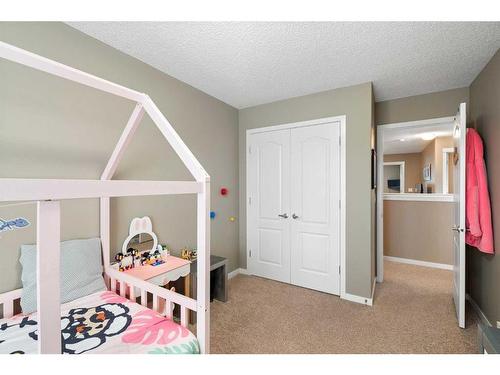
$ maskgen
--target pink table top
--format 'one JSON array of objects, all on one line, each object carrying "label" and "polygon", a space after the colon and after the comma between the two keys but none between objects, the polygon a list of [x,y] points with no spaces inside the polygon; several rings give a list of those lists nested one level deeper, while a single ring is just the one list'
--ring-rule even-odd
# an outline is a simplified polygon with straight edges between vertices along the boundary
[{"label": "pink table top", "polygon": [[158,266],[146,265],[133,268],[124,272],[130,275],[138,278],[143,280],[147,280],[159,275],[163,274],[181,267],[191,263],[190,261],[180,258],[173,256],[168,256],[166,262]]}]

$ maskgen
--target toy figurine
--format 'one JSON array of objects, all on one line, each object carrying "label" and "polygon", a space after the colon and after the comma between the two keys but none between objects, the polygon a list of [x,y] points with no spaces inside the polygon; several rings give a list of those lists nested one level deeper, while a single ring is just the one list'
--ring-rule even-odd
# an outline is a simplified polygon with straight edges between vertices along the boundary
[{"label": "toy figurine", "polygon": [[115,260],[120,263],[119,264],[119,268],[117,269],[122,272],[130,269],[133,268],[134,264],[134,258],[133,251],[131,252],[127,251],[127,254],[119,253],[115,255]]},{"label": "toy figurine", "polygon": [[187,260],[189,260],[189,251],[190,253],[189,249],[185,248],[183,249],[181,249],[181,258]]},{"label": "toy figurine", "polygon": [[162,252],[161,252],[157,249],[153,252],[146,252],[142,253],[141,260],[141,265],[148,265],[157,266],[166,262],[162,259]]},{"label": "toy figurine", "polygon": [[123,260],[122,261],[122,265],[125,269],[126,270],[133,268],[133,257],[132,253],[127,252],[127,254],[124,254]]},{"label": "toy figurine", "polygon": [[120,272],[123,272],[125,270],[122,266],[121,262],[123,259],[123,254],[120,252],[115,255],[115,259],[118,263],[119,261],[119,268],[118,268]]},{"label": "toy figurine", "polygon": [[157,249],[152,255],[151,259],[151,263],[149,263],[153,266],[156,266],[164,263],[164,260],[163,262],[162,257],[160,251]]},{"label": "toy figurine", "polygon": [[137,250],[135,250],[133,261],[133,268],[138,267],[142,265],[142,257],[141,253]]},{"label": "toy figurine", "polygon": [[149,264],[148,261],[149,257],[149,253],[150,252],[146,251],[141,254],[141,265],[144,265],[142,266]]},{"label": "toy figurine", "polygon": [[131,257],[130,258],[130,268],[134,268],[136,265],[136,260],[139,259],[139,251],[136,249],[132,248],[128,248],[127,251],[127,256]]},{"label": "toy figurine", "polygon": [[161,255],[161,259],[166,262],[168,258],[169,255],[170,257],[170,251],[166,245],[160,245],[159,243],[158,247],[158,251],[159,249]]},{"label": "toy figurine", "polygon": [[181,252],[181,258],[191,261],[195,260],[197,256],[197,254],[196,250],[191,250],[186,247],[187,248],[182,249]]}]

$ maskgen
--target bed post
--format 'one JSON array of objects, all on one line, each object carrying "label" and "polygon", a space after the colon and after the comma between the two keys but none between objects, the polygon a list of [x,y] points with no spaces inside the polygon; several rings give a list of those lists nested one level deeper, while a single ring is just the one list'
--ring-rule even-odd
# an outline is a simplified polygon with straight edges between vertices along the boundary
[{"label": "bed post", "polygon": [[[100,180],[110,180],[113,176],[120,161],[123,155],[142,119],[145,112],[141,103],[137,103],[123,131],[101,176]],[[103,256],[103,264],[105,270],[110,264],[110,197],[100,197],[100,233]],[[105,282],[108,282],[107,277]]]},{"label": "bed post", "polygon": [[100,197],[100,232],[101,242],[103,257],[103,264],[105,270],[110,264],[110,197]]},{"label": "bed post", "polygon": [[123,155],[131,141],[133,136],[141,121],[145,112],[143,107],[141,103],[137,103],[114,149],[110,158],[107,163],[106,167],[101,176],[101,180],[109,180],[112,178]]},{"label": "bed post", "polygon": [[210,306],[210,217],[209,213],[210,209],[210,180],[207,176],[203,187],[203,191],[197,195],[197,336],[200,346],[200,352],[207,355],[210,351],[210,314],[209,310]]},{"label": "bed post", "polygon": [[60,299],[60,201],[38,201],[37,206],[37,295],[38,317],[38,345],[39,353],[44,354],[61,354],[61,346]]}]

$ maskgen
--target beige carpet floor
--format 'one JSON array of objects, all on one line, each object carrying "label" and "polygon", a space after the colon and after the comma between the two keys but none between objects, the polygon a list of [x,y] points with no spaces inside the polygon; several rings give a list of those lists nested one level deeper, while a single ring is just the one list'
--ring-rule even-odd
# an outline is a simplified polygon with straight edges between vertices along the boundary
[{"label": "beige carpet floor", "polygon": [[370,307],[343,300],[335,296],[256,277],[239,275],[229,281],[229,301],[225,303],[214,301],[211,305],[211,353],[474,353],[476,349],[477,318],[472,309],[467,306],[467,327],[464,331],[457,326],[452,298],[452,272],[391,262],[385,262],[385,283],[377,285],[374,307]]}]

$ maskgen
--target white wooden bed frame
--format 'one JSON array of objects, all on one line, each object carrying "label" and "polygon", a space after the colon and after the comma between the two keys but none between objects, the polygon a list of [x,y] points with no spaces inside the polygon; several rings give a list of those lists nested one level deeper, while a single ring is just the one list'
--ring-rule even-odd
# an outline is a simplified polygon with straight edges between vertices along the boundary
[{"label": "white wooden bed frame", "polygon": [[[0,202],[37,201],[37,284],[38,318],[38,347],[40,353],[61,353],[60,312],[60,199],[100,198],[100,231],[106,281],[111,291],[117,291],[122,297],[129,291],[128,298],[135,301],[134,287],[140,290],[140,302],[146,306],[148,293],[153,295],[153,309],[171,318],[173,304],[180,305],[182,326],[187,326],[189,314],[188,310],[195,311],[197,316],[196,335],[200,345],[200,353],[209,353],[209,270],[210,248],[210,177],[151,99],[146,95],[5,43],[0,42],[0,57],[72,81],[131,100],[137,103],[99,180],[37,179],[0,179]],[[161,195],[170,194],[197,194],[197,296],[196,300],[133,277],[110,267],[110,197]],[[147,113],[194,177],[195,181],[112,181],[113,175],[145,112]],[[21,288],[0,295],[0,303],[3,307],[4,318],[13,316],[14,302],[21,297]]]}]

